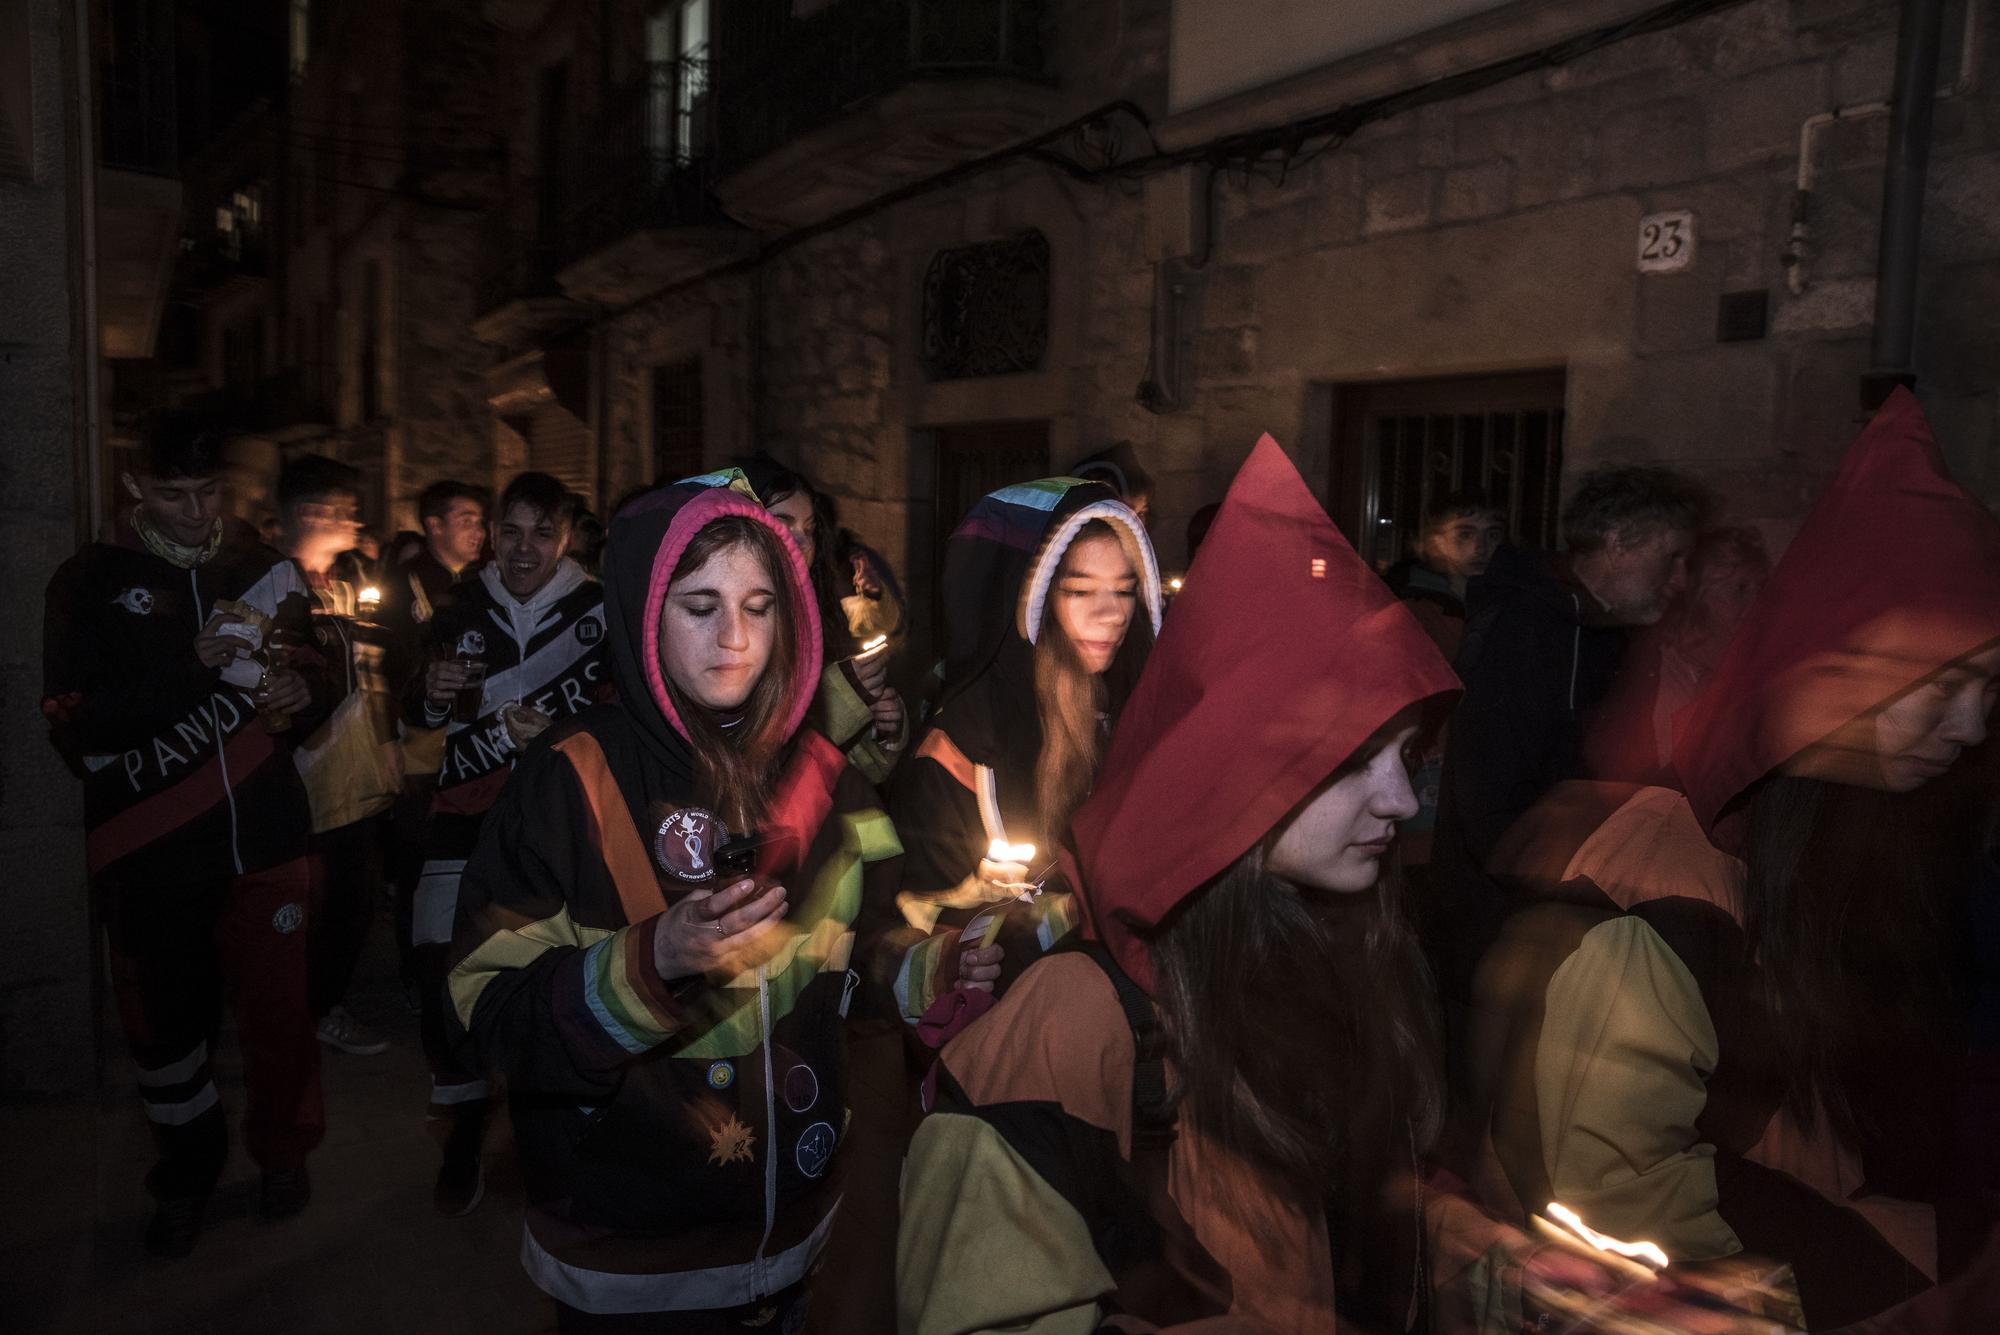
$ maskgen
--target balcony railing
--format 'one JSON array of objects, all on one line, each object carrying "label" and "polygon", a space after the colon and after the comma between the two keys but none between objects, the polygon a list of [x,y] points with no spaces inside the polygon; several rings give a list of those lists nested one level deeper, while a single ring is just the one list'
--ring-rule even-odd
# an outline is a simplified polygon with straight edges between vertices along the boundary
[{"label": "balcony railing", "polygon": [[557,247],[564,262],[575,260],[634,231],[722,223],[712,197],[714,179],[710,117],[713,100],[707,89],[707,62],[684,60],[648,64],[642,79],[613,96],[572,153],[560,186],[562,205]]},{"label": "balcony railing", "polygon": [[728,111],[717,119],[716,154],[726,170],[738,168],[831,121],[854,104],[923,78],[1007,76],[1039,81],[1045,77],[1042,32],[1045,0],[839,0],[803,18],[792,18],[789,9],[756,8],[729,34],[730,53],[715,71],[717,99]]},{"label": "balcony railing", "polygon": [[119,60],[103,62],[100,72],[102,164],[107,167],[167,176],[179,174],[175,69],[172,49],[142,46],[123,54]]}]

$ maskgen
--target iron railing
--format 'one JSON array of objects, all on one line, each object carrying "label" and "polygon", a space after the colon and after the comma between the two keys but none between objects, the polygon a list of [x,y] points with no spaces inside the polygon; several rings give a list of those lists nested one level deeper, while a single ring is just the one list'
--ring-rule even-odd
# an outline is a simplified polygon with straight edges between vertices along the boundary
[{"label": "iron railing", "polygon": [[706,60],[680,60],[649,63],[641,78],[611,97],[598,117],[587,126],[563,167],[557,191],[561,202],[557,248],[564,263],[580,257],[636,230],[698,225],[723,221],[713,201],[712,107]]},{"label": "iron railing", "polygon": [[919,79],[1003,75],[1035,80],[1046,77],[1042,35],[1045,0],[836,0],[822,9],[794,19],[789,5],[749,5],[732,27],[722,30],[724,57],[715,70],[716,97],[727,112],[716,120],[716,154],[726,171],[743,166],[839,116],[855,104]]}]

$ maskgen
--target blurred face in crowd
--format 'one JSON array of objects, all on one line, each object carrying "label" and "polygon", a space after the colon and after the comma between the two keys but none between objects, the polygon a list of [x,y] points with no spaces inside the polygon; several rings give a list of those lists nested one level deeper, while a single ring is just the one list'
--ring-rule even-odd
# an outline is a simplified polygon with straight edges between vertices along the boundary
[{"label": "blurred face in crowd", "polygon": [[1410,778],[1419,714],[1413,706],[1389,721],[1275,829],[1265,855],[1265,869],[1300,888],[1335,893],[1358,893],[1374,887],[1400,821],[1414,817],[1419,809]]},{"label": "blurred face in crowd", "polygon": [[725,712],[742,708],[771,662],[777,619],[781,614],[778,583],[756,551],[740,543],[720,549],[696,569],[674,580],[662,611],[659,650],[663,670],[681,692],[708,709]]},{"label": "blurred face in crowd", "polygon": [[220,476],[158,478],[150,475],[126,473],[123,478],[128,493],[134,497],[154,528],[184,546],[200,546],[209,541],[219,521],[223,502],[223,485]]},{"label": "blurred face in crowd", "polygon": [[1589,588],[1604,605],[1615,624],[1634,626],[1657,624],[1672,602],[1686,588],[1688,555],[1693,545],[1694,534],[1686,529],[1655,525],[1614,530],[1608,537],[1595,565],[1598,577]]},{"label": "blurred face in crowd", "polygon": [[358,499],[353,492],[335,491],[296,501],[284,515],[283,534],[286,551],[310,570],[325,570],[343,553],[353,549],[360,529]]},{"label": "blurred face in crowd", "polygon": [[1050,593],[1057,622],[1085,667],[1095,675],[1109,669],[1130,628],[1138,600],[1138,573],[1123,544],[1110,534],[1095,534],[1074,540],[1065,553]]},{"label": "blurred face in crowd", "polygon": [[1467,580],[1485,573],[1494,553],[1505,539],[1505,528],[1497,512],[1486,511],[1452,516],[1436,524],[1425,536],[1420,554],[1423,564],[1451,581],[1454,591],[1462,596]]},{"label": "blurred face in crowd", "polygon": [[1874,745],[1885,787],[1892,792],[1909,792],[1944,774],[1965,749],[1979,745],[1986,737],[1988,722],[2000,693],[2000,644],[1948,666],[1874,713],[1872,723]]},{"label": "blurred face in crowd", "polygon": [[486,538],[486,521],[483,507],[475,500],[461,497],[451,500],[442,516],[427,516],[423,522],[432,551],[441,563],[455,572],[477,560]]},{"label": "blurred face in crowd", "polygon": [[805,491],[797,491],[768,506],[768,511],[782,522],[797,544],[809,569],[815,560],[817,535],[811,498]]},{"label": "blurred face in crowd", "polygon": [[533,596],[553,577],[568,546],[571,527],[523,502],[511,506],[494,526],[492,537],[496,563],[503,585],[514,598],[524,601]]}]

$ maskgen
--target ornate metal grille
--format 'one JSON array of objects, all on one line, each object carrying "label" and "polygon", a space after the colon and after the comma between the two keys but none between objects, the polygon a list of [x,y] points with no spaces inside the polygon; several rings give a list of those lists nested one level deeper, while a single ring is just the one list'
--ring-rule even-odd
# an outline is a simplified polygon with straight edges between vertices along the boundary
[{"label": "ornate metal grille", "polygon": [[1005,240],[939,251],[930,264],[924,282],[922,368],[932,381],[971,378],[1029,371],[1039,366],[1047,348],[1049,315],[1049,246],[1042,232],[1030,229]]}]

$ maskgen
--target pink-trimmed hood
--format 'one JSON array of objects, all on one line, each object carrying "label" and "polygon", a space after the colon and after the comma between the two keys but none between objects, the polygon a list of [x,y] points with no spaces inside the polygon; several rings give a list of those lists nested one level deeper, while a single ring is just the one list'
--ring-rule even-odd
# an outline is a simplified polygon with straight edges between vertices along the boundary
[{"label": "pink-trimmed hood", "polygon": [[665,486],[628,504],[613,520],[604,574],[610,660],[619,695],[655,747],[685,754],[687,730],[668,696],[657,649],[661,619],[674,569],[698,531],[716,520],[737,515],[759,523],[775,535],[787,558],[784,572],[788,609],[797,628],[798,658],[791,685],[786,735],[796,733],[812,704],[822,667],[822,638],[819,613],[804,559],[785,526],[737,485],[741,475],[731,470]]}]

